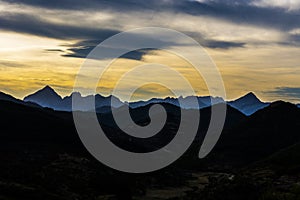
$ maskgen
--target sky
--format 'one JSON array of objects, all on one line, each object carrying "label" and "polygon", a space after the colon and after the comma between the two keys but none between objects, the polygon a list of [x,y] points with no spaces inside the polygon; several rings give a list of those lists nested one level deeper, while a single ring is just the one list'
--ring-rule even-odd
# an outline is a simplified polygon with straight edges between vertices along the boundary
[{"label": "sky", "polygon": [[[108,38],[123,31],[144,27],[160,27],[173,29],[181,32],[192,38],[201,44],[217,66],[222,76],[226,91],[227,99],[234,99],[251,91],[264,101],[272,101],[280,99],[292,102],[300,102],[300,0],[154,0],[150,1],[138,0],[111,1],[105,0],[54,0],[50,1],[36,0],[0,0],[0,90],[16,97],[21,98],[47,85],[51,86],[62,96],[69,95],[73,89],[75,78],[88,53],[98,44]],[[113,62],[104,79],[99,86],[97,91],[104,95],[109,95],[120,77],[134,66],[152,63],[160,63],[171,67],[184,75],[190,81],[198,96],[209,95],[203,78],[197,75],[187,61],[164,50],[152,49],[145,51],[140,51],[128,56],[123,56]],[[134,95],[133,100],[167,96],[171,95],[170,90],[161,86],[148,84],[138,90]],[[151,77],[157,77],[172,82],[177,80],[155,70],[148,70],[146,74]],[[137,78],[132,76],[133,80],[123,84],[124,91]],[[181,87],[183,96],[189,95]],[[175,40],[170,47],[178,45]]]}]

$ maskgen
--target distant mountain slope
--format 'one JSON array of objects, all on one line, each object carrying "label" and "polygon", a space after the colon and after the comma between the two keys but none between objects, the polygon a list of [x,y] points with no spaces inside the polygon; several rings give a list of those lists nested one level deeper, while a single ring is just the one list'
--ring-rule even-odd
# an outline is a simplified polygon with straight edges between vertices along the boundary
[{"label": "distant mountain slope", "polygon": [[[26,102],[32,102],[37,104],[43,107],[51,108],[55,110],[68,111],[72,111],[72,97],[76,97],[79,104],[77,110],[86,111],[91,110],[91,106],[87,103],[92,99],[90,98],[95,98],[95,107],[98,112],[107,112],[107,108],[111,106],[111,102],[113,108],[118,108],[128,103],[123,103],[118,98],[111,95],[106,97],[99,94],[94,95],[82,96],[79,92],[75,92],[70,95],[63,98],[56,93],[50,86],[47,86],[42,89],[32,94],[25,97],[24,100]],[[129,103],[130,107],[135,108],[146,106],[150,104],[157,103],[168,103],[179,107],[179,101],[182,101],[184,104],[183,108],[188,109],[199,109],[211,106],[212,105],[225,102],[222,98],[218,97],[212,97],[208,96],[200,97],[196,97],[198,100],[198,105],[192,105],[191,96],[186,97],[182,97],[176,98],[168,97],[164,99],[156,98],[151,99],[147,101],[141,101]]]},{"label": "distant mountain slope", "polygon": [[135,108],[144,106],[155,103],[168,103],[176,106],[180,106],[180,103],[179,104],[180,100],[185,105],[181,105],[181,107],[185,108],[186,109],[199,109],[211,106],[212,105],[225,102],[221,97],[212,97],[208,96],[200,97],[196,97],[198,101],[198,105],[193,105],[191,100],[191,96],[183,97],[182,96],[178,98],[168,97],[163,99],[159,98],[153,98],[147,101],[143,101],[133,102],[129,103],[129,104],[131,108]]},{"label": "distant mountain slope", "polygon": [[[156,150],[162,147],[170,142],[177,132],[178,128],[181,123],[181,108],[172,104],[166,103],[160,103],[164,108],[167,112],[168,117],[166,123],[164,127],[160,133],[150,138],[144,139],[138,139],[134,137],[129,137],[130,143],[135,145],[128,146],[128,143],[121,143],[117,140],[124,136],[120,130],[115,130],[113,134],[115,137],[111,140],[114,140],[119,146],[128,150],[136,152],[136,149],[132,149],[132,147],[141,146],[142,152],[146,149]],[[196,149],[198,149],[202,142],[210,121],[211,113],[211,107],[207,107],[199,110],[200,116],[200,120],[199,124],[198,133],[194,141],[195,143]],[[130,108],[130,114],[133,121],[138,124],[142,126],[146,125],[150,122],[149,113],[149,108],[155,104],[151,104],[136,108]],[[227,106],[227,115],[224,127],[226,129],[230,129],[235,126],[239,123],[247,118],[244,114],[234,108]],[[113,120],[112,112],[108,112],[98,116],[100,123],[113,128],[117,126]],[[122,111],[126,107],[121,107],[115,110],[115,111],[118,116],[122,116]],[[197,152],[193,152],[193,157],[199,153]],[[218,107],[220,104],[213,105]],[[158,112],[157,115],[161,115]]]},{"label": "distant mountain slope", "polygon": [[[51,108],[55,110],[66,111],[72,111],[72,97],[78,98],[78,103],[77,110],[84,111],[88,111],[92,110],[91,106],[87,103],[93,98],[95,98],[95,107],[97,112],[102,113],[108,112],[111,104],[113,108],[118,108],[124,105],[124,104],[128,104],[131,108],[136,108],[146,106],[151,104],[160,103],[166,103],[181,107],[185,109],[200,109],[204,108],[220,103],[224,103],[225,101],[222,97],[201,96],[197,96],[198,105],[192,105],[192,96],[183,97],[181,96],[177,98],[170,97],[164,98],[153,98],[149,100],[145,101],[129,102],[123,102],[116,97],[111,95],[106,97],[99,94],[94,95],[82,96],[79,92],[75,92],[70,95],[63,98],[56,93],[50,86],[47,86],[42,89],[24,98],[24,102],[31,102],[39,105],[43,107]],[[230,106],[240,111],[245,115],[249,116],[261,109],[266,107],[271,103],[266,103],[261,101],[256,97],[254,93],[251,92],[233,101],[227,102]],[[2,97],[5,101],[5,99],[16,100],[11,96],[4,96]],[[180,102],[180,101],[184,103],[180,106]],[[1,93],[0,95],[0,100],[1,98]]]},{"label": "distant mountain slope", "polygon": [[59,112],[49,109],[38,107],[34,107],[16,103],[10,101],[6,101],[0,100],[0,106],[1,110],[0,114],[1,128],[0,140],[6,144],[8,144],[11,142],[19,142],[37,144],[42,141],[44,142],[51,143],[55,142],[59,143],[66,142],[70,144],[77,139],[76,131],[73,125],[71,113],[63,112]]},{"label": "distant mountain slope", "polygon": [[270,166],[275,167],[278,169],[287,171],[291,170],[295,170],[300,171],[300,143],[297,143],[297,144],[290,146],[275,153],[271,155],[271,156],[264,160],[260,163],[257,164],[260,165],[264,165],[269,164],[266,166]]},{"label": "distant mountain slope", "polygon": [[300,111],[296,105],[280,101],[271,104],[267,107],[255,113],[241,123],[239,123],[237,127],[229,131],[225,131],[222,135],[216,147],[210,156],[209,156],[211,160],[217,160],[226,163],[239,164],[243,164],[259,160],[267,157],[282,149],[300,142]]},{"label": "distant mountain slope", "polygon": [[90,102],[92,98],[95,98],[95,107],[97,111],[102,112],[107,110],[107,107],[109,107],[112,105],[113,108],[117,108],[122,106],[124,104],[119,99],[111,95],[106,97],[103,96],[98,94],[94,95],[82,96],[79,92],[75,92],[70,95],[71,96],[64,97],[59,107],[59,110],[71,111],[72,109],[72,99],[73,97],[77,98],[78,105],[77,106],[78,109],[77,110],[83,111],[87,111],[91,110],[91,104],[90,106],[88,102]]},{"label": "distant mountain slope", "polygon": [[43,88],[32,94],[25,97],[24,100],[26,102],[31,102],[39,104],[40,106],[47,107],[55,109],[58,108],[60,103],[61,103],[62,99],[50,86],[47,86]]},{"label": "distant mountain slope", "polygon": [[[1,107],[0,118],[2,124],[0,136],[0,141],[5,141],[6,144],[22,142],[23,144],[29,143],[35,146],[43,143],[56,144],[66,143],[69,145],[76,143],[75,149],[78,146],[82,147],[74,126],[71,113],[67,112],[63,112],[45,108],[35,108],[8,101],[0,101],[0,109]],[[136,152],[147,152],[150,150],[154,150],[164,146],[170,142],[177,132],[180,123],[180,107],[166,103],[160,104],[165,108],[168,114],[167,122],[164,127],[163,130],[153,137],[145,139],[139,139],[125,134],[117,127],[109,110],[105,113],[98,115],[99,122],[109,138],[121,147]],[[146,106],[133,109],[131,107],[130,112],[131,116],[134,122],[142,126],[147,125],[150,121],[149,114],[149,110],[152,104]],[[198,136],[195,141],[197,141],[197,145],[198,147],[207,129],[210,119],[211,108],[208,107],[200,110],[200,124],[198,132]],[[228,128],[234,126],[242,120],[246,120],[246,116],[241,113],[234,108],[228,107],[227,112],[227,117],[225,127]],[[124,108],[120,107],[116,111],[117,113]]]},{"label": "distant mountain slope", "polygon": [[63,98],[56,93],[54,89],[49,86],[47,86],[42,89],[32,94],[25,97],[24,100],[26,102],[32,102],[37,104],[43,107],[46,107],[51,108],[55,110],[66,111],[72,111],[72,97],[74,97],[75,96],[78,100],[78,109],[76,110],[87,111],[91,110],[91,106],[88,103],[91,98],[95,98],[95,106],[97,110],[101,110],[101,107],[105,107],[110,106],[112,101],[113,108],[114,107],[119,107],[123,105],[123,103],[117,98],[113,96],[111,96],[105,97],[98,94],[94,96],[95,95],[90,95],[83,97],[80,93],[76,92],[73,93],[69,96],[67,96]]},{"label": "distant mountain slope", "polygon": [[21,101],[17,99],[10,95],[6,94],[2,92],[0,92],[0,100],[2,100],[14,102],[18,102]]},{"label": "distant mountain slope", "polygon": [[[267,191],[271,198],[263,194],[261,199],[281,199],[288,198],[292,189],[298,196],[299,192],[300,152],[300,109],[295,105],[281,101],[275,102],[247,117],[235,108],[228,106],[225,128],[217,145],[208,158],[201,160],[197,157],[203,135],[210,120],[211,106],[199,110],[201,119],[197,137],[190,149],[182,157],[169,167],[154,173],[129,176],[107,168],[91,156],[83,146],[76,131],[72,118],[72,113],[57,111],[45,108],[28,106],[4,94],[0,94],[0,98],[6,99],[0,101],[0,119],[1,123],[0,140],[1,159],[0,166],[0,191],[2,199],[43,199],[47,200],[62,199],[103,199],[110,199],[110,194],[115,194],[123,200],[128,191],[137,191],[137,199],[146,199],[143,195],[153,188],[164,188],[160,193],[164,194],[165,188],[175,188],[167,191],[176,193],[180,187],[192,188],[183,199],[197,199],[201,197],[209,199],[257,199],[255,193]],[[130,137],[109,123],[109,107],[107,113],[99,115],[100,123],[107,125],[102,127],[109,139],[120,147],[135,152],[146,152],[157,149],[168,143],[176,133],[180,118],[180,108],[172,104],[162,103],[169,115],[165,126],[159,135],[143,140],[134,137]],[[131,115],[134,121],[145,126],[149,121],[148,112],[153,103],[145,106],[131,109]],[[278,191],[282,191],[287,194],[278,196]],[[278,169],[274,174],[270,169]],[[141,185],[144,189],[136,188]],[[229,166],[238,166],[233,169]],[[199,190],[199,186],[205,188]]]},{"label": "distant mountain slope", "polygon": [[35,107],[39,107],[39,105],[34,103],[29,102],[25,102],[21,100],[17,99],[10,95],[6,94],[2,92],[0,92],[0,100],[13,102],[19,104],[30,106]]},{"label": "distant mountain slope", "polygon": [[260,101],[255,95],[255,94],[251,92],[243,96],[236,100],[228,102],[229,105],[239,110],[245,114],[246,115],[251,115],[257,111],[268,106],[269,104],[270,103],[265,103]]},{"label": "distant mountain slope", "polygon": [[[271,104],[265,108],[248,117],[243,114],[234,108],[228,106],[225,128],[214,150],[203,162],[212,163],[236,165],[242,165],[254,162],[268,157],[283,149],[287,148],[300,142],[300,110],[295,105],[288,103],[279,101]],[[41,141],[49,143],[75,143],[82,147],[73,124],[71,113],[65,112],[61,112],[43,108],[36,108],[8,101],[0,100],[0,119],[2,123],[0,138],[7,144],[18,141],[23,143],[30,142],[28,143],[39,145]],[[161,133],[156,136],[146,140],[129,137],[117,128],[109,111],[105,114],[99,115],[100,123],[104,125],[104,129],[112,141],[127,149],[138,152],[156,149],[163,146],[168,143],[176,133],[180,122],[180,108],[171,104],[163,104],[168,113],[168,121]],[[196,149],[192,154],[195,156],[197,152],[209,124],[211,108],[207,107],[199,111],[201,119],[198,135],[195,141]],[[133,109],[130,111],[132,119],[137,123],[141,125],[145,125],[150,122],[148,112],[151,105],[146,106]]]}]

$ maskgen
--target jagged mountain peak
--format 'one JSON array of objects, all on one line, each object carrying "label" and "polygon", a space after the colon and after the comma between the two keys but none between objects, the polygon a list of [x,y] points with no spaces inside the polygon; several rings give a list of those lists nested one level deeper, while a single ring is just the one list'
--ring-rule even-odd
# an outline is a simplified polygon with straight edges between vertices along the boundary
[{"label": "jagged mountain peak", "polygon": [[229,102],[228,103],[228,104],[244,113],[244,114],[249,115],[251,115],[257,111],[269,105],[268,103],[265,103],[261,101],[260,100],[253,92],[250,92],[245,95],[233,101]]},{"label": "jagged mountain peak", "polygon": [[44,90],[50,90],[54,91],[54,90],[51,86],[47,85],[43,88],[41,89]]},{"label": "jagged mountain peak", "polygon": [[[124,103],[120,99],[112,95],[108,96],[104,96],[100,94],[89,95],[87,96],[83,96],[78,92],[74,92],[69,96],[63,98],[57,94],[55,90],[50,86],[48,85],[34,93],[24,98],[24,102],[32,102],[44,107],[49,107],[57,110],[72,111],[72,97],[76,97],[80,98],[82,110],[88,110],[85,109],[87,100],[91,98],[95,98],[95,104],[96,108],[102,107],[109,106],[113,103],[113,107],[121,107]],[[228,102],[228,104],[237,109],[246,115],[251,115],[257,111],[268,106],[270,103],[265,103],[260,100],[253,92],[250,92],[233,101]],[[180,107],[178,100],[184,100],[186,108],[194,108],[189,102],[190,96],[186,97],[181,96],[177,98],[173,97],[159,98],[153,98],[147,101],[131,102],[129,106],[133,108],[147,105],[151,103],[169,103]],[[204,108],[210,106],[214,104],[226,102],[223,98],[219,97],[203,96],[196,96],[198,100],[199,106],[198,108]]]},{"label": "jagged mountain peak", "polygon": [[259,98],[252,92],[250,92],[241,97],[236,100],[237,101],[241,100],[254,101],[261,102]]},{"label": "jagged mountain peak", "polygon": [[247,93],[245,96],[252,97],[256,97],[256,95],[252,92]]},{"label": "jagged mountain peak", "polygon": [[43,88],[30,95],[28,95],[28,96],[24,98],[24,100],[29,97],[35,95],[44,95],[46,97],[52,95],[50,96],[55,96],[60,98],[61,100],[61,96],[57,94],[57,93],[53,88],[48,85]]},{"label": "jagged mountain peak", "polygon": [[32,102],[44,107],[47,107],[54,108],[62,101],[62,97],[56,93],[56,91],[48,85],[34,93],[27,96],[24,99],[25,102]]}]

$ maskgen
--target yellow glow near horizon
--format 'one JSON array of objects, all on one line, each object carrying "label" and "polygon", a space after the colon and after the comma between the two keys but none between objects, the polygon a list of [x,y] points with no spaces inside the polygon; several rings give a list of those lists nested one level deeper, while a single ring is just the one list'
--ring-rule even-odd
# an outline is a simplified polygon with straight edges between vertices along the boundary
[{"label": "yellow glow near horizon", "polygon": [[[68,57],[62,57],[63,52],[55,51],[46,51],[46,49],[59,49],[66,51],[67,47],[61,45],[67,43],[71,44],[77,41],[66,41],[26,35],[9,32],[2,32],[0,36],[0,91],[8,93],[19,98],[22,98],[46,85],[51,85],[60,95],[65,96],[71,94],[76,75],[85,59]],[[275,45],[271,46],[247,46],[247,48],[239,48],[226,50],[214,49],[208,49],[208,52],[218,67],[223,77],[228,99],[234,99],[250,91],[254,91],[262,100],[269,101],[275,100],[281,98],[266,93],[266,91],[271,91],[278,87],[300,87],[300,59],[298,55],[300,49],[297,47]],[[194,87],[198,95],[208,95],[204,80],[192,69],[187,62],[180,58],[165,51],[153,51],[143,57],[141,61],[126,59],[122,58],[115,61],[106,73],[106,77],[98,88],[98,92],[108,96],[117,80],[126,72],[136,66],[147,63],[160,63],[171,67],[184,75],[191,83]],[[149,99],[155,94],[159,97],[164,97],[169,95],[169,91],[162,88],[155,90],[153,85],[149,85],[138,90],[133,99]],[[158,72],[154,72],[148,76],[159,76]],[[168,78],[161,74],[160,74],[161,78]],[[128,85],[123,85],[125,91]],[[168,81],[176,81],[171,78]],[[285,100],[293,100],[286,97]],[[183,92],[183,95],[188,95]]]},{"label": "yellow glow near horizon", "polygon": [[[60,91],[65,90],[64,87],[70,88],[72,87],[76,71],[79,69],[82,59],[71,58],[67,59],[61,56],[62,52],[50,51],[45,51],[48,49],[62,49],[67,48],[60,45],[66,43],[65,41],[14,33],[10,32],[0,33],[0,90],[8,93],[20,98],[22,98],[28,94],[46,85],[54,85]],[[69,93],[69,90],[65,92]]]},{"label": "yellow glow near horizon", "polygon": [[[159,50],[161,51],[152,51],[147,55],[144,56],[142,61],[131,60],[125,59],[117,59],[109,68],[104,74],[103,77],[104,78],[100,83],[100,87],[98,91],[107,95],[112,93],[112,91],[115,87],[116,84],[126,72],[130,72],[132,70],[136,67],[140,65],[150,64],[147,70],[137,72],[141,75],[138,76],[134,75],[130,77],[130,81],[121,86],[126,91],[129,86],[134,86],[138,80],[141,81],[147,77],[147,80],[153,76],[153,80],[163,80],[167,83],[171,83],[176,82],[176,77],[171,76],[166,69],[158,70],[151,70],[151,62],[154,68],[156,63],[166,66],[182,75],[186,79],[188,80],[195,91],[199,95],[207,95],[209,94],[207,90],[206,85],[203,79],[199,73],[186,61],[176,55],[169,52]],[[132,100],[137,100],[148,99],[152,97],[165,97],[170,95],[170,91],[162,87],[158,87],[155,94],[153,88],[153,84],[142,88],[138,90],[139,94],[135,94]],[[185,93],[186,89],[183,85],[178,84],[176,89],[182,91],[180,95],[185,96],[192,95]]]}]

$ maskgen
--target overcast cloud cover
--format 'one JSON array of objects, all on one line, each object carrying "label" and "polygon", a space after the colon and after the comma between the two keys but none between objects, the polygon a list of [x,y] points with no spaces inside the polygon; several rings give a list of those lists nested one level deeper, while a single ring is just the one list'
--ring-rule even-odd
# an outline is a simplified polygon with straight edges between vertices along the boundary
[{"label": "overcast cloud cover", "polygon": [[[145,26],[160,26],[173,28],[186,33],[193,37],[206,47],[213,48],[222,48],[226,49],[231,48],[242,47],[250,43],[260,43],[260,38],[256,36],[258,38],[228,38],[228,34],[226,30],[222,30],[222,26],[228,24],[233,27],[238,26],[245,27],[249,29],[258,29],[267,28],[276,33],[269,36],[271,41],[264,40],[264,42],[278,43],[288,45],[298,45],[300,40],[300,26],[299,22],[300,12],[300,1],[296,0],[243,0],[239,1],[231,0],[196,0],[198,1],[186,0],[179,1],[171,0],[154,0],[150,1],[138,0],[109,1],[105,0],[54,0],[50,1],[38,0],[5,0],[0,2],[0,29],[53,38],[64,39],[76,39],[84,41],[101,41],[112,35],[130,28]],[[199,27],[193,30],[186,24],[191,23],[197,27],[197,20],[201,21],[209,19],[220,26],[219,33],[213,34],[207,33],[204,27]],[[86,48],[81,45],[77,49],[73,47],[69,50],[76,56],[82,48],[89,49],[94,45],[88,45]],[[188,20],[183,25],[179,18],[184,18]],[[248,34],[241,31],[248,31],[238,27],[242,34]],[[218,35],[225,35],[221,40]]]},{"label": "overcast cloud cover", "polygon": [[[240,91],[242,87],[248,90],[260,89],[270,91],[266,92],[261,91],[261,95],[282,96],[288,96],[300,99],[299,92],[300,84],[295,81],[300,74],[298,55],[300,51],[300,0],[166,0],[122,0],[118,1],[104,0],[0,0],[0,26],[1,34],[13,41],[16,46],[18,41],[25,44],[20,48],[14,48],[22,53],[22,58],[17,59],[10,53],[5,53],[11,50],[9,42],[5,45],[1,55],[4,59],[0,63],[3,67],[18,68],[39,65],[46,60],[56,61],[50,56],[55,54],[63,60],[56,59],[58,63],[64,63],[64,67],[60,67],[65,75],[71,76],[65,66],[71,66],[77,63],[73,59],[84,58],[97,44],[111,36],[123,31],[146,26],[171,28],[182,32],[193,38],[209,50],[216,54],[214,58],[221,64],[226,83],[230,82],[230,91]],[[141,50],[122,56],[135,61],[142,60],[145,55],[149,54],[150,50]],[[36,61],[40,55],[33,47],[37,44],[41,47],[45,46],[42,52],[50,57],[41,61]],[[12,83],[11,88],[15,87],[12,80],[1,83],[4,89],[8,83]],[[27,54],[36,60],[24,63],[23,60],[27,61]],[[70,87],[70,83],[65,80],[63,88]],[[273,76],[277,78],[275,84],[271,83]],[[24,78],[31,79],[32,73]],[[26,44],[26,51],[21,51],[24,46]],[[181,45],[178,43],[170,43],[170,45]],[[19,34],[14,40],[13,34]],[[43,42],[38,38],[46,38]],[[60,76],[52,74],[56,78]],[[232,94],[242,94],[237,92]]]}]

